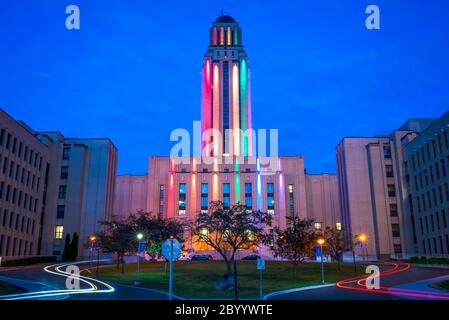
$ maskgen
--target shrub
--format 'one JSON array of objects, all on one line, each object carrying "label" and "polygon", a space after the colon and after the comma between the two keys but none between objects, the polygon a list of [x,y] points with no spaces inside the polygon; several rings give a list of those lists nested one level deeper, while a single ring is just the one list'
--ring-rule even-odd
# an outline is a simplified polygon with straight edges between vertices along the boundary
[{"label": "shrub", "polygon": [[24,266],[39,263],[43,263],[52,262],[56,261],[56,256],[35,256],[33,257],[23,258],[19,259],[4,261],[1,262],[1,267],[7,267]]}]

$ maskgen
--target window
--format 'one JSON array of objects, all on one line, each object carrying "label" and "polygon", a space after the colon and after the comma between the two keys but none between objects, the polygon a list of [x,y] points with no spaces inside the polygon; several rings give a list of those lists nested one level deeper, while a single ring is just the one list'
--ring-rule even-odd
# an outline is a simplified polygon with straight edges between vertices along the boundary
[{"label": "window", "polygon": [[179,186],[179,198],[178,203],[179,215],[185,215],[186,213],[186,183],[180,183]]},{"label": "window", "polygon": [[250,183],[245,183],[245,205],[247,209],[252,209],[252,184]]},{"label": "window", "polygon": [[393,166],[391,165],[386,165],[385,168],[386,172],[386,176],[388,177],[392,177],[394,176],[393,171]]},{"label": "window", "polygon": [[202,183],[201,186],[201,210],[203,210],[207,211],[208,209],[208,184],[206,183]]},{"label": "window", "polygon": [[389,205],[390,209],[390,216],[392,217],[396,217],[398,216],[397,205],[398,204],[391,204]]},{"label": "window", "polygon": [[388,196],[391,197],[395,197],[396,195],[395,189],[395,185],[393,184],[388,184],[387,189],[388,187]]},{"label": "window", "polygon": [[57,208],[57,218],[59,219],[63,219],[64,217],[65,210],[65,206],[63,205],[58,205]]},{"label": "window", "polygon": [[159,212],[161,215],[164,211],[164,197],[165,189],[164,185],[160,185],[159,190]]},{"label": "window", "polygon": [[319,222],[315,222],[314,225],[315,229],[320,230],[321,230],[322,226],[323,225]]},{"label": "window", "polygon": [[336,225],[336,230],[341,231],[342,229],[342,224],[339,222],[337,222]]},{"label": "window", "polygon": [[64,147],[63,150],[63,154],[62,159],[65,160],[69,160],[70,156],[70,147]]},{"label": "window", "polygon": [[399,224],[392,224],[392,233],[393,237],[400,237],[400,235]]},{"label": "window", "polygon": [[64,186],[59,186],[58,198],[61,199],[65,199],[66,197],[66,195],[67,187],[63,185]]},{"label": "window", "polygon": [[290,217],[294,218],[294,186],[291,184],[288,185],[289,199],[289,211]]},{"label": "window", "polygon": [[268,210],[274,210],[275,201],[274,200],[274,184],[272,183],[267,183],[267,206]]},{"label": "window", "polygon": [[57,225],[55,228],[55,239],[62,239],[63,235],[63,226],[61,225]]},{"label": "window", "polygon": [[224,183],[223,186],[223,203],[224,209],[229,209],[230,207],[230,184],[228,183]]},{"label": "window", "polygon": [[63,179],[67,179],[68,177],[68,168],[67,166],[63,166],[62,168],[61,166],[61,171],[60,178]]},{"label": "window", "polygon": [[384,158],[391,158],[391,149],[389,145],[385,145],[384,147],[383,145]]},{"label": "window", "polygon": [[394,244],[394,252],[395,254],[399,254],[402,253],[402,249],[401,244]]}]

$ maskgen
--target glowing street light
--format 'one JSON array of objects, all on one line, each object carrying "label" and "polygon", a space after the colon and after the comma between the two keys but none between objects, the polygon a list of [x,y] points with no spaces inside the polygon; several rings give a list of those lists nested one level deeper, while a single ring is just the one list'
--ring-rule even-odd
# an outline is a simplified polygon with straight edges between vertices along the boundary
[{"label": "glowing street light", "polygon": [[94,245],[96,241],[96,239],[97,239],[95,235],[91,235],[89,238],[90,243],[91,243],[89,252],[90,254],[90,267],[92,267],[93,263],[93,255]]},{"label": "glowing street light", "polygon": [[138,273],[137,280],[134,282],[136,286],[141,284],[140,277],[140,255],[142,240],[144,237],[143,233],[138,233],[136,236],[137,240],[138,238],[137,255],[137,275]]},{"label": "glowing street light", "polygon": [[321,271],[322,285],[326,284],[325,283],[324,278],[324,270],[323,253],[323,246],[325,243],[325,239],[323,237],[319,237],[317,240],[317,242],[320,248],[321,260]]}]

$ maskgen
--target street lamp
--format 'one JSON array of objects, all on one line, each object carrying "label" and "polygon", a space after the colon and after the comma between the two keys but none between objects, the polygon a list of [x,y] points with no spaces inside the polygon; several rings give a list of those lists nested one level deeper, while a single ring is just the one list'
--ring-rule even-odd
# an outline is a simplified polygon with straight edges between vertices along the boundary
[{"label": "street lamp", "polygon": [[90,253],[90,267],[92,267],[93,261],[93,253],[94,245],[96,241],[96,237],[95,235],[91,235],[89,238],[90,243],[91,241],[90,251],[89,249]]},{"label": "street lamp", "polygon": [[142,241],[140,240],[142,240],[144,236],[142,233],[138,233],[136,236],[138,240],[137,252],[137,270],[138,276],[136,282],[135,280],[135,285],[139,285],[141,284],[140,277],[140,249]]},{"label": "street lamp", "polygon": [[317,242],[320,247],[321,259],[321,271],[322,285],[326,284],[325,283],[324,278],[324,270],[323,253],[323,246],[325,242],[325,239],[321,237],[317,239]]},{"label": "street lamp", "polygon": [[367,262],[367,248],[366,244],[367,240],[367,235],[363,233],[361,233],[358,238],[361,243],[363,244],[364,256],[365,266]]}]

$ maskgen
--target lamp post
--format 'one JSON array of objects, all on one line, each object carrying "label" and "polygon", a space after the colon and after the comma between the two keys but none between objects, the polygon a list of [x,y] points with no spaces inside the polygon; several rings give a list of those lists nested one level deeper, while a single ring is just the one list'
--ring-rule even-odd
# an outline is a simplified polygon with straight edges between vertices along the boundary
[{"label": "lamp post", "polygon": [[92,267],[93,261],[93,253],[94,245],[96,241],[96,237],[97,236],[93,235],[89,237],[89,239],[91,243],[90,250],[89,249],[90,253],[90,267]]},{"label": "lamp post", "polygon": [[137,274],[138,274],[136,282],[135,280],[135,285],[139,285],[141,284],[140,279],[140,248],[141,240],[143,239],[143,235],[142,233],[138,233],[136,237],[137,237],[138,241],[137,254]]},{"label": "lamp post", "polygon": [[358,236],[359,240],[363,245],[364,255],[364,261],[366,267],[367,261],[367,248],[366,246],[367,238],[366,234],[362,233]]},{"label": "lamp post", "polygon": [[325,283],[324,278],[324,270],[323,253],[323,246],[325,242],[325,239],[321,237],[319,238],[318,238],[317,242],[320,248],[321,258],[321,271],[322,285],[326,284]]}]

